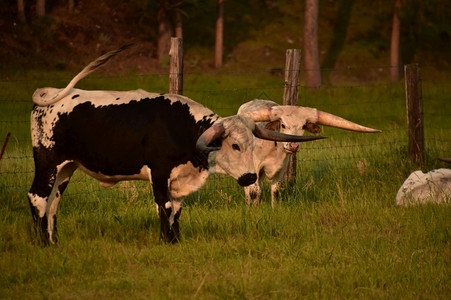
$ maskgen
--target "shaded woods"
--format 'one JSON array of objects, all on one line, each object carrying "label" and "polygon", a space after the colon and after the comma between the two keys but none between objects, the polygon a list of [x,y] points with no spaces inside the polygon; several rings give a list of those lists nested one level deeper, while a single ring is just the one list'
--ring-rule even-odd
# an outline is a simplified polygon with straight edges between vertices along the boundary
[{"label": "shaded woods", "polygon": [[331,0],[322,2],[318,0],[298,1],[237,1],[168,0],[104,1],[99,2],[67,0],[8,0],[1,9],[0,38],[7,47],[0,50],[0,61],[12,65],[42,65],[59,68],[71,68],[79,63],[89,54],[104,52],[118,45],[131,42],[142,44],[142,49],[130,55],[139,56],[140,63],[135,67],[139,71],[168,66],[169,37],[183,37],[188,68],[227,68],[264,66],[269,69],[283,65],[285,48],[301,49],[304,65],[306,86],[330,85],[336,80],[332,74],[334,69],[358,65],[376,65],[389,66],[389,73],[376,75],[394,82],[399,80],[403,65],[413,62],[432,64],[440,69],[450,65],[445,53],[450,51],[450,35],[447,21],[451,17],[444,0],[412,0],[406,6],[402,0],[377,1],[372,5],[351,0]]}]

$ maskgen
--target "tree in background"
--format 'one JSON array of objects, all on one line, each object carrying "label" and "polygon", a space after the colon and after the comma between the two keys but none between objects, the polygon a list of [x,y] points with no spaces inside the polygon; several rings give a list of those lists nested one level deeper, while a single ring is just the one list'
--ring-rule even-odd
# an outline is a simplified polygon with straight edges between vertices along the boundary
[{"label": "tree in background", "polygon": [[20,22],[25,23],[26,23],[25,7],[24,0],[17,0],[17,6],[18,18]]},{"label": "tree in background", "polygon": [[179,7],[179,5],[183,2],[179,2],[179,4],[178,6],[174,8],[174,14],[175,32],[175,36],[179,38],[183,38],[183,29],[182,16],[182,11]]},{"label": "tree in background", "polygon": [[318,47],[318,22],[319,0],[305,0],[305,12],[304,35],[304,50],[305,72],[305,82],[306,86],[311,87],[317,87],[321,86],[321,77],[319,60]]},{"label": "tree in background", "polygon": [[158,28],[157,51],[157,57],[161,63],[163,58],[168,54],[170,47],[170,39],[173,34],[173,28],[169,16],[169,7],[170,2],[167,0],[160,0],[158,3],[158,10],[157,14]]},{"label": "tree in background", "polygon": [[396,82],[399,80],[401,71],[400,46],[400,15],[399,17],[401,6],[401,0],[394,0],[394,6],[392,28],[391,40],[390,51],[390,82]]},{"label": "tree in background", "polygon": [[44,17],[45,15],[45,0],[37,0],[36,3],[36,13],[38,17]]},{"label": "tree in background", "polygon": [[223,63],[223,16],[224,4],[224,0],[217,0],[217,13],[216,26],[215,47],[215,68],[221,68]]},{"label": "tree in background", "polygon": [[73,0],[68,0],[68,10],[71,14],[74,10],[75,6],[75,1]]},{"label": "tree in background", "polygon": [[[332,39],[321,63],[321,68],[322,70],[321,74],[322,84],[330,84],[330,76],[332,72],[335,67],[339,57],[345,46],[348,29],[352,10],[355,0],[341,0],[338,4],[338,8],[336,11],[336,16],[333,22],[333,32]],[[328,1],[333,8],[334,4],[333,1]]]},{"label": "tree in background", "polygon": [[173,0],[158,0],[158,10],[157,14],[158,28],[157,51],[157,55],[161,64],[163,62],[163,58],[167,56],[169,52],[170,48],[170,38],[174,36],[178,37],[182,37],[183,31],[181,13],[180,7],[183,3],[183,1]]},{"label": "tree in background", "polygon": [[[25,3],[25,1],[23,0],[17,0],[17,8],[18,18],[20,22],[25,23],[26,23]],[[45,12],[45,0],[36,0],[36,15],[39,17],[44,17],[46,13]]]}]

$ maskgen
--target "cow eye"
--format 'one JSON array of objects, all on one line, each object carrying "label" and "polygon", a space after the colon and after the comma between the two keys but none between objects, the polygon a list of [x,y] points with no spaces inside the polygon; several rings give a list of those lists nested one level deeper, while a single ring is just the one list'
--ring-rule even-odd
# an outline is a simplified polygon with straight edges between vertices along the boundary
[{"label": "cow eye", "polygon": [[285,129],[286,128],[285,123],[284,125],[282,122],[281,127]]},{"label": "cow eye", "polygon": [[238,144],[232,144],[232,148],[235,150],[240,151],[240,148]]}]

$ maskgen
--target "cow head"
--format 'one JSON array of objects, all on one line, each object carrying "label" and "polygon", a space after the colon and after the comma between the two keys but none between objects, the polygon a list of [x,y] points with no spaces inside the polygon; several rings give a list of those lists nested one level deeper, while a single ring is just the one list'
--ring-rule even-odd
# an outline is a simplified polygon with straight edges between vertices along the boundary
[{"label": "cow head", "polygon": [[[267,122],[266,127],[267,129],[279,131],[282,133],[294,135],[303,135],[305,130],[311,133],[319,133],[321,130],[318,125],[323,125],[359,132],[365,132],[369,133],[380,132],[380,130],[365,127],[342,118],[313,108],[294,106],[281,106],[272,101],[256,99],[242,105],[238,111],[239,115],[247,116],[256,121],[263,122]],[[285,142],[283,145],[286,152],[291,153],[298,151],[299,147],[299,143]]]},{"label": "cow head", "polygon": [[218,120],[215,124],[205,131],[199,138],[196,145],[198,150],[207,153],[210,169],[215,172],[228,174],[237,180],[240,185],[245,186],[252,184],[256,181],[257,177],[253,161],[253,154],[255,143],[255,137],[277,141],[285,141],[300,142],[316,140],[325,137],[311,136],[307,137],[303,136],[288,135],[268,130],[255,124],[251,118],[236,115]]}]

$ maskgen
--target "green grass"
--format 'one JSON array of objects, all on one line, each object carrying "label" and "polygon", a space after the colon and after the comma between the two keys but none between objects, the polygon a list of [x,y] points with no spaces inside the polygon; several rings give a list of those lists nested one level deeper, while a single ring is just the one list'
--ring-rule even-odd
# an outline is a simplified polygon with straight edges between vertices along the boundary
[{"label": "green grass", "polygon": [[[450,294],[451,264],[450,222],[451,210],[449,205],[427,205],[405,208],[395,206],[396,192],[409,173],[419,168],[408,159],[403,85],[389,85],[332,87],[315,90],[301,89],[299,102],[384,131],[380,134],[357,134],[324,127],[323,132],[329,139],[305,144],[298,156],[297,184],[283,191],[275,209],[270,208],[269,186],[265,186],[263,203],[257,208],[246,208],[243,191],[235,181],[224,175],[211,176],[202,190],[185,198],[181,220],[182,242],[176,246],[159,243],[159,225],[149,184],[145,182],[123,182],[110,189],[103,189],[92,179],[77,171],[63,196],[58,213],[59,245],[42,248],[34,243],[28,201],[26,197],[33,175],[28,117],[31,107],[30,95],[37,86],[64,86],[71,75],[44,73],[41,77],[28,73],[0,84],[0,142],[9,131],[13,134],[4,157],[0,163],[0,299],[39,299],[52,298],[75,299],[120,299],[125,297],[136,299],[256,299],[323,299],[338,298],[381,299],[444,299]],[[219,74],[190,74],[184,77],[186,94],[223,115],[233,114],[242,102],[264,94],[279,102],[283,89],[279,79],[252,74]],[[423,171],[446,166],[435,157],[451,157],[449,114],[449,86],[424,81],[423,96],[425,106],[426,164]],[[79,87],[90,89],[128,89],[143,88],[153,91],[167,91],[167,80],[163,75],[86,78]]]}]

